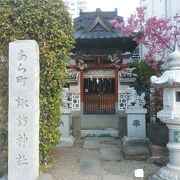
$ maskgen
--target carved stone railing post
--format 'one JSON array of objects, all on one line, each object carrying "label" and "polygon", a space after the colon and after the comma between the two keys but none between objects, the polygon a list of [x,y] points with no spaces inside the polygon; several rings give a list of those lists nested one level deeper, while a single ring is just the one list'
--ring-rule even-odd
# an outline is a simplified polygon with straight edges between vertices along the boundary
[{"label": "carved stone railing post", "polygon": [[154,180],[180,180],[180,52],[176,51],[176,52],[171,53],[169,57],[169,60],[165,62],[166,68],[166,69],[162,76],[158,78],[154,76],[151,77],[151,82],[156,86],[164,88],[163,95],[163,110],[157,113],[158,118],[160,118],[162,122],[166,123],[166,124],[169,129],[169,141],[167,145],[167,146],[169,150],[169,162],[166,166],[162,168],[149,179]]}]

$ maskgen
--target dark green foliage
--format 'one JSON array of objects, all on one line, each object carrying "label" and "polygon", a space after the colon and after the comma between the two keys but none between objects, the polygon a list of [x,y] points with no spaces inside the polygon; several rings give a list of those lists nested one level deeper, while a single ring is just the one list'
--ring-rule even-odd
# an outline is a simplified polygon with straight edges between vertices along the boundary
[{"label": "dark green foliage", "polygon": [[139,61],[135,61],[131,64],[130,65],[131,67],[135,67],[137,72],[138,77],[137,78],[137,82],[139,86],[139,90],[142,92],[147,91],[149,88],[150,90],[151,84],[150,80],[151,76],[160,74],[160,67],[161,63],[159,63],[159,68],[155,69],[154,69],[143,60]]},{"label": "dark green foliage", "polygon": [[40,49],[40,164],[42,165],[46,164],[51,160],[50,155],[52,149],[59,141],[59,137],[60,137],[58,128],[60,119],[60,105],[61,101],[60,97],[62,88],[66,80],[66,68],[69,57],[69,53],[73,46],[74,41],[71,20],[62,0],[0,0],[0,53],[7,58],[9,42],[17,40],[32,39],[36,40],[38,42]]},{"label": "dark green foliage", "polygon": [[[147,118],[149,120],[151,116],[162,108],[162,90],[157,88],[154,89],[154,93],[152,94],[151,95],[151,101],[150,98],[150,88],[152,88],[153,87],[150,81],[151,76],[155,75],[156,76],[160,76],[161,72],[160,66],[161,68],[162,63],[160,60],[156,69],[147,64],[146,61],[142,60],[140,61],[136,61],[130,64],[130,67],[135,67],[137,72],[136,88],[137,89],[139,93],[145,92],[146,96],[145,97],[146,103],[146,107],[148,111]],[[153,99],[152,97],[153,95]]]},{"label": "dark green foliage", "polygon": [[[0,110],[1,108],[0,113],[0,151],[3,158],[4,158],[4,162],[2,162],[0,169],[2,171],[6,171],[7,167],[7,162],[8,150],[7,134],[7,130],[8,108],[8,89],[7,91],[8,83],[8,65],[7,61],[1,61],[0,64]],[[0,60],[2,60],[1,58]]]}]

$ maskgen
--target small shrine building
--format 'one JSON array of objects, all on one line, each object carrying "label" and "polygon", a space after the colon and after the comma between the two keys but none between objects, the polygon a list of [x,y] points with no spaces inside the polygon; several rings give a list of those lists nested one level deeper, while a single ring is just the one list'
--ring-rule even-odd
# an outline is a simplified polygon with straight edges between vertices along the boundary
[{"label": "small shrine building", "polygon": [[[128,37],[119,30],[115,29],[109,22],[115,18],[120,22],[123,22],[123,17],[117,15],[117,9],[114,11],[102,11],[97,8],[95,12],[80,12],[80,16],[74,20],[75,37],[76,43],[68,67],[68,78],[71,97],[71,114],[83,116],[86,115],[102,115],[118,115],[124,112],[127,100],[127,89],[136,79],[133,69],[129,68],[128,62],[132,62],[134,58],[138,58],[134,52],[137,46],[136,42],[132,40],[132,37]],[[82,124],[82,117],[81,122]]]}]

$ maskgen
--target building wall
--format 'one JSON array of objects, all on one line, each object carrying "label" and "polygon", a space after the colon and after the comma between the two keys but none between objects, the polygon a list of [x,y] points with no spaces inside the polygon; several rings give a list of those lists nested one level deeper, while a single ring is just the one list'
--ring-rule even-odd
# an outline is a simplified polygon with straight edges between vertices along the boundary
[{"label": "building wall", "polygon": [[[140,6],[145,7],[146,7],[146,18],[151,18],[149,17],[156,16],[158,18],[173,18],[176,14],[176,13],[180,14],[180,0],[140,0]],[[143,58],[146,53],[146,51],[145,47],[141,46],[140,47],[140,57]]]},{"label": "building wall", "polygon": [[180,1],[178,0],[140,0],[140,4],[141,6],[145,6],[147,8],[146,13],[146,17],[148,18],[152,16],[155,16],[159,18],[163,17],[168,18],[169,18],[173,17],[176,13],[180,13]]},{"label": "building wall", "polygon": [[176,13],[180,14],[180,1],[178,0],[166,0],[167,2],[167,16],[168,18],[173,17]]},{"label": "building wall", "polygon": [[66,6],[67,6],[68,11],[70,14],[72,18],[73,19],[79,16],[79,14],[80,10],[85,11],[87,10],[87,1],[85,0],[62,0],[64,1]]},{"label": "building wall", "polygon": [[74,18],[77,16],[77,1],[75,0],[64,0],[66,6],[68,11],[73,19]]},{"label": "building wall", "polygon": [[141,5],[143,8],[143,6],[147,8],[146,11],[146,18],[148,18],[154,16],[161,17],[165,17],[165,0],[147,0],[143,1],[145,0],[139,0],[141,1]]},{"label": "building wall", "polygon": [[79,13],[82,9],[83,12],[87,10],[87,1],[85,0],[77,0],[77,14],[79,17]]}]

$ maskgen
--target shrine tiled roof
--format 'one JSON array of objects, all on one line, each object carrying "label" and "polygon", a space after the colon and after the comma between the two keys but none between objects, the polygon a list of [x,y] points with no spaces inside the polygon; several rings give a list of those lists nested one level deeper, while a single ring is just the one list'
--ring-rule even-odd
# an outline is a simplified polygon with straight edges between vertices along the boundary
[{"label": "shrine tiled roof", "polygon": [[113,38],[117,38],[124,37],[123,33],[119,30],[115,29],[111,24],[110,21],[114,19],[115,17],[119,22],[123,22],[123,17],[119,16],[117,16],[117,9],[114,11],[101,11],[100,9],[96,9],[96,11],[92,12],[80,12],[80,16],[79,17],[74,19],[75,38],[78,39],[94,39]]}]

